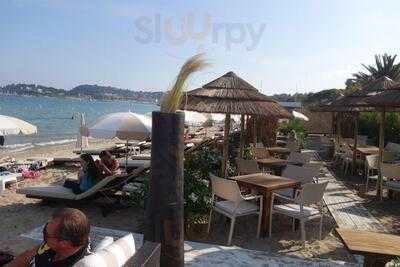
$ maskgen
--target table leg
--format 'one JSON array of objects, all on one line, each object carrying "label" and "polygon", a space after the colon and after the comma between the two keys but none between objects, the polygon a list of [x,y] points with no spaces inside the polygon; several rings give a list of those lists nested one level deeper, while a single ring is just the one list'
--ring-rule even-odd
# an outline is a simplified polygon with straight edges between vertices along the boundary
[{"label": "table leg", "polygon": [[271,192],[264,192],[263,195],[263,208],[261,228],[260,233],[260,237],[268,237],[269,235],[268,233],[269,229],[269,225],[271,213],[270,208],[271,203],[272,199],[272,195]]}]

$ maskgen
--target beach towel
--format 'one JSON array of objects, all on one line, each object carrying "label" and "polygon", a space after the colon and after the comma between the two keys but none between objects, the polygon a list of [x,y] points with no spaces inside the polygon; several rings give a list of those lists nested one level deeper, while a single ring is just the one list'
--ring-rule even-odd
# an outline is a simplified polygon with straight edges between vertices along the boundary
[{"label": "beach towel", "polygon": [[40,172],[39,171],[29,170],[23,170],[22,173],[22,177],[28,179],[34,179],[40,176]]}]

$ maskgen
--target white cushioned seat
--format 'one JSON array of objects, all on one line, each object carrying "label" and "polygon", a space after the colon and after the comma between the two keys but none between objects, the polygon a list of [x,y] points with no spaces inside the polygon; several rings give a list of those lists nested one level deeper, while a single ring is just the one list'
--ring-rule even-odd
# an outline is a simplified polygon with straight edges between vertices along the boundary
[{"label": "white cushioned seat", "polygon": [[[300,205],[296,204],[285,204],[281,205],[274,205],[274,209],[280,212],[281,213],[289,215],[289,216],[294,215],[299,215],[300,213]],[[311,207],[308,207],[304,206],[303,209],[303,213],[305,217],[306,217],[318,214],[320,213],[319,210]]]},{"label": "white cushioned seat", "polygon": [[73,266],[77,267],[117,267],[124,266],[134,255],[136,251],[134,239],[132,234],[128,234],[114,242],[110,245],[90,255],[85,257],[78,262]]},{"label": "white cushioned seat", "polygon": [[[252,203],[248,202],[241,202],[238,207],[236,211],[237,216],[238,215],[242,215],[250,213],[253,213],[259,210],[259,207],[256,205]],[[233,213],[235,209],[235,205],[234,202],[230,201],[219,201],[215,203],[215,205],[216,207],[229,213]]]}]

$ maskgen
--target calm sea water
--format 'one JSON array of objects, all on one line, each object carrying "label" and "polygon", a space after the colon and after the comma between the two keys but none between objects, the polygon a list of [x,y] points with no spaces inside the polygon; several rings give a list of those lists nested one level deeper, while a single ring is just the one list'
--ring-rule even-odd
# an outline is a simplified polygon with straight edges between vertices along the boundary
[{"label": "calm sea water", "polygon": [[21,150],[37,146],[66,143],[75,141],[80,121],[80,116],[76,113],[85,113],[86,123],[89,124],[102,115],[115,112],[133,112],[143,114],[159,109],[157,105],[127,101],[95,101],[41,97],[0,96],[0,114],[3,115],[13,116],[30,122],[38,127],[38,133],[34,135],[22,136],[24,135],[12,136],[6,136],[6,140],[5,149],[16,150]]}]

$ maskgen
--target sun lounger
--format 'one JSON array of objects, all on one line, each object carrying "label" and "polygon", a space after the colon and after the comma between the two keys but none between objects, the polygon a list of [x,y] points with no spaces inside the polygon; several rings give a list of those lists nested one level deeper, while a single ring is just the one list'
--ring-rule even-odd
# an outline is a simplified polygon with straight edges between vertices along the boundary
[{"label": "sun lounger", "polygon": [[15,182],[17,182],[17,179],[22,177],[23,176],[19,173],[2,172],[1,174],[0,172],[0,195],[4,192],[6,183]]},{"label": "sun lounger", "polygon": [[17,189],[17,193],[26,195],[26,197],[32,198],[62,200],[68,200],[77,201],[87,199],[94,197],[98,195],[105,195],[109,193],[114,192],[119,189],[125,184],[131,180],[135,178],[150,167],[150,162],[149,164],[145,164],[128,174],[118,174],[111,176],[105,178],[96,184],[91,188],[87,191],[80,194],[74,194],[71,189],[63,187],[62,185],[50,186],[51,185],[43,186],[26,187]]},{"label": "sun lounger", "polygon": [[151,160],[151,154],[149,153],[143,153],[145,154],[132,155],[130,158],[130,159],[135,160]]}]

